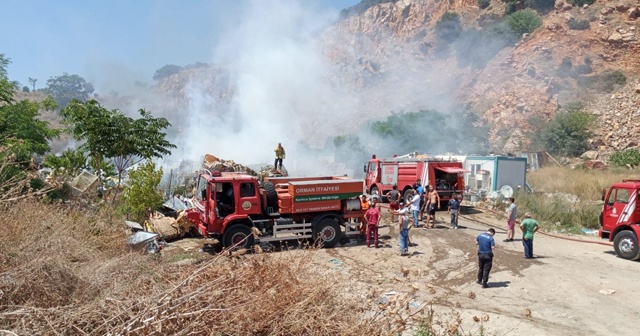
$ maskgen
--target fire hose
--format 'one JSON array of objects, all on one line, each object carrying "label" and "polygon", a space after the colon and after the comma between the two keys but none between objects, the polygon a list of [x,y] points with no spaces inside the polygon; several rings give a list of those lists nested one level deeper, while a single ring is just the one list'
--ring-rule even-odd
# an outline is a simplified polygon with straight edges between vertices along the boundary
[{"label": "fire hose", "polygon": [[[547,236],[560,239],[578,242],[584,243],[597,244],[607,246],[613,246],[613,244],[609,242],[595,241],[591,241],[574,238],[564,236],[556,235],[546,232],[539,230],[538,233]],[[482,224],[486,226],[503,229],[499,227],[467,216],[460,216],[466,219],[472,221]],[[496,214],[500,214],[500,213],[490,209],[483,209],[483,211],[487,211]]]}]

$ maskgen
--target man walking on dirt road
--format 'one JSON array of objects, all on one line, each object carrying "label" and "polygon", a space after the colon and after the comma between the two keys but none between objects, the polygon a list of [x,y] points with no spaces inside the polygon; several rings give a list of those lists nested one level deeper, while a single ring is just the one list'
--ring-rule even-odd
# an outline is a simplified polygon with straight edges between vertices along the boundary
[{"label": "man walking on dirt road", "polygon": [[[282,147],[281,143],[278,143],[278,146],[274,149],[275,154],[275,158],[274,169],[278,170],[279,169],[282,170],[282,162],[286,155],[285,153],[285,149]],[[278,169],[278,164],[279,164],[279,168]]]},{"label": "man walking on dirt road", "polygon": [[476,243],[478,246],[478,267],[477,283],[482,285],[483,288],[488,288],[488,280],[490,271],[492,267],[493,251],[495,248],[495,242],[493,236],[495,235],[495,231],[492,227],[486,232],[479,234],[476,239]]},{"label": "man walking on dirt road", "polygon": [[507,219],[507,238],[504,242],[512,242],[514,237],[515,230],[515,224],[517,217],[517,207],[515,203],[515,200],[513,197],[509,198],[510,202],[510,204],[506,211]]},{"label": "man walking on dirt road", "polygon": [[520,225],[520,229],[522,230],[523,234],[523,240],[522,240],[524,248],[524,254],[525,258],[529,259],[533,258],[533,241],[534,233],[539,230],[539,226],[538,222],[531,218],[532,217],[530,212],[525,212],[524,219]]}]

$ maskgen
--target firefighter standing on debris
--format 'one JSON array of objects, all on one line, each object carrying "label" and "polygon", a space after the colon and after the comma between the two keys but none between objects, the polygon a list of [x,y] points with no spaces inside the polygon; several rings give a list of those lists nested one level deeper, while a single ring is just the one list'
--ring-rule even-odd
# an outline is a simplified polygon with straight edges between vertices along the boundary
[{"label": "firefighter standing on debris", "polygon": [[[274,150],[275,154],[275,158],[274,169],[278,170],[278,169],[282,170],[282,162],[286,155],[285,154],[285,150],[279,142],[278,145]],[[279,164],[279,169],[278,166],[278,162]]]}]

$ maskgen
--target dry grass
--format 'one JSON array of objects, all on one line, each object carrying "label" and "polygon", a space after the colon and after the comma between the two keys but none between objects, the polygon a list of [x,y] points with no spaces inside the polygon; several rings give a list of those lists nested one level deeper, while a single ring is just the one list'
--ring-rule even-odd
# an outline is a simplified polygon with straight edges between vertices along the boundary
[{"label": "dry grass", "polygon": [[627,179],[640,178],[640,170],[616,169],[611,169],[603,171],[596,170],[576,169],[572,169],[565,167],[551,166],[553,167],[545,167],[537,171],[529,173],[527,177],[528,180],[537,192],[565,193],[577,196],[580,200],[591,201],[600,200],[603,188],[609,187],[612,183]]},{"label": "dry grass", "polygon": [[232,258],[225,255],[203,258],[198,264],[180,265],[167,263],[158,255],[144,255],[128,252],[121,218],[111,216],[108,209],[72,209],[43,204],[33,201],[23,201],[1,209],[3,213],[0,240],[0,330],[9,330],[18,334],[57,335],[102,335],[106,334],[159,335],[211,334],[216,335],[381,335],[398,334],[420,321],[420,311],[409,313],[408,299],[381,306],[369,303],[365,294],[315,265],[311,259],[315,251],[302,251],[255,255]]},{"label": "dry grass", "polygon": [[576,169],[557,167],[546,167],[528,174],[528,179],[537,193],[531,194],[521,194],[516,197],[521,216],[526,211],[531,211],[535,219],[541,222],[543,229],[568,233],[580,233],[582,228],[595,229],[599,228],[599,222],[598,217],[602,207],[600,203],[603,189],[624,179],[640,178],[640,171],[624,169],[611,169],[603,171],[596,170]]}]

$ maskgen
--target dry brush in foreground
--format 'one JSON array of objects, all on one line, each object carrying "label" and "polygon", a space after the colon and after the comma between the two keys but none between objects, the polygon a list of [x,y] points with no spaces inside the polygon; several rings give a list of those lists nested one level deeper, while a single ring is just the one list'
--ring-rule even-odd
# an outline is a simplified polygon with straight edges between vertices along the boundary
[{"label": "dry brush in foreground", "polygon": [[374,307],[355,289],[319,269],[311,260],[315,251],[301,251],[264,254],[233,258],[223,255],[204,257],[198,262],[187,265],[169,264],[157,256],[147,256],[128,252],[121,218],[111,216],[109,210],[81,210],[43,204],[33,201],[23,201],[4,208],[0,230],[0,328],[19,334],[102,335],[106,334],[159,335],[211,334],[218,335],[387,335],[400,333],[420,319],[420,311],[409,314],[406,303]]}]

